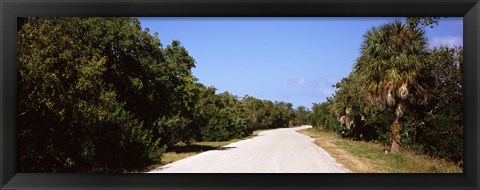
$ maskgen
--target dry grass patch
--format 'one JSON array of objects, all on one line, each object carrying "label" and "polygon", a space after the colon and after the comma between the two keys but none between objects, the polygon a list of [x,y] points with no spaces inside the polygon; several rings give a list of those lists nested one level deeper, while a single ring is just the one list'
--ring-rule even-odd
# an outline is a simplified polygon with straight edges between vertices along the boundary
[{"label": "dry grass patch", "polygon": [[403,150],[396,153],[384,153],[385,147],[382,145],[370,142],[352,141],[338,137],[335,133],[321,131],[313,129],[304,129],[297,132],[316,138],[315,143],[327,151],[342,164],[353,172],[364,173],[462,173],[463,169],[454,164],[441,159],[431,158],[424,155],[419,155],[407,150]]},{"label": "dry grass patch", "polygon": [[304,134],[316,139],[314,143],[321,147],[331,154],[337,161],[349,169],[353,172],[362,173],[370,173],[376,171],[368,162],[366,159],[355,156],[344,149],[338,148],[337,142],[341,140],[335,134],[316,130],[312,129],[305,129],[297,131],[298,133]]}]

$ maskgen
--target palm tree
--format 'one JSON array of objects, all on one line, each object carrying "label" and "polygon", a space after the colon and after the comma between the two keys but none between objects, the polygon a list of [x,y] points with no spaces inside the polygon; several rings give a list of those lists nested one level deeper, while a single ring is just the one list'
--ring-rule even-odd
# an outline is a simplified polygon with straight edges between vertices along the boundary
[{"label": "palm tree", "polygon": [[372,27],[364,36],[364,41],[361,47],[361,55],[357,60],[353,70],[360,76],[362,89],[369,101],[383,109],[389,107],[395,109],[395,119],[391,126],[392,142],[391,151],[398,151],[400,147],[400,131],[401,127],[400,120],[408,103],[414,104],[426,102],[426,90],[425,85],[420,81],[422,67],[424,66],[424,58],[426,54],[426,40],[424,30],[418,27],[409,27],[398,20],[394,22],[389,23],[376,27]]},{"label": "palm tree", "polygon": [[362,102],[362,97],[358,92],[361,90],[358,85],[359,83],[357,79],[356,73],[351,73],[348,77],[344,78],[338,83],[333,86],[338,89],[333,99],[333,106],[334,112],[340,124],[350,130],[353,119],[352,121],[350,114],[352,111],[354,103]]}]

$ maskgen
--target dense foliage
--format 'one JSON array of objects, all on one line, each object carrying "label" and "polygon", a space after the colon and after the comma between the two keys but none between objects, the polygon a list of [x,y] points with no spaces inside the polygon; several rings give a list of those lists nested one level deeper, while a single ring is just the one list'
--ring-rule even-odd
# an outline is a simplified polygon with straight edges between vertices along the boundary
[{"label": "dense foliage", "polygon": [[425,91],[426,86],[421,80],[422,74],[421,72],[426,60],[426,39],[423,29],[417,27],[411,28],[397,20],[397,21],[373,28],[366,33],[364,37],[364,42],[361,47],[361,54],[354,66],[354,72],[359,79],[360,83],[361,91],[370,103],[378,106],[382,109],[387,107],[391,107],[395,109],[395,118],[391,126],[392,141],[391,151],[397,151],[400,147],[401,142],[400,133],[402,126],[400,121],[402,118],[407,107],[411,104],[415,105],[424,103]]},{"label": "dense foliage", "polygon": [[[345,78],[335,85],[337,91],[328,101],[321,104],[313,104],[311,115],[311,122],[316,128],[338,132],[342,136],[357,140],[375,141],[387,145],[395,145],[390,148],[407,147],[425,153],[457,162],[462,166],[463,160],[463,80],[462,75],[463,47],[443,47],[431,49],[426,49],[424,45],[423,33],[417,25],[414,29],[397,21],[370,29],[365,36],[361,56],[357,60],[354,70]],[[420,41],[415,45],[415,37]]]},{"label": "dense foliage", "polygon": [[166,148],[180,142],[188,143],[195,140],[220,141],[249,136],[254,130],[281,127],[286,127],[293,116],[292,104],[262,100],[251,97],[239,98],[227,92],[217,94],[215,88],[202,86],[192,74],[191,70],[196,63],[179,41],[174,41],[164,48],[156,35],[150,35],[148,29],[142,29],[138,20],[130,18],[19,18],[17,39],[18,73],[18,164],[20,172],[120,172],[138,170],[160,161],[162,155]]},{"label": "dense foliage", "polygon": [[164,148],[155,136],[156,132],[152,126],[154,118],[167,109],[150,109],[154,106],[169,108],[168,101],[159,101],[154,98],[162,97],[171,98],[164,95],[169,91],[169,80],[157,76],[166,75],[166,71],[160,69],[171,63],[166,62],[164,52],[159,48],[159,40],[140,29],[138,21],[126,18],[111,18],[107,19],[93,18],[88,19],[76,18],[33,18],[23,25],[18,34],[17,56],[18,60],[18,100],[19,170],[23,172],[34,171],[40,172],[45,171],[61,172],[78,171],[116,171],[126,169],[133,169],[145,164],[150,164],[159,160]]}]

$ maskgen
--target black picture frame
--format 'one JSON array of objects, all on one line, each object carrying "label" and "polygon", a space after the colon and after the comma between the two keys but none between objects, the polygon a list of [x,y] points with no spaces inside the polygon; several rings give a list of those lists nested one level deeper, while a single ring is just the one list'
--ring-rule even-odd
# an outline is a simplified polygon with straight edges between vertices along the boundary
[{"label": "black picture frame", "polygon": [[[144,0],[140,1],[130,0],[107,1],[83,0],[37,0],[0,0],[1,51],[0,78],[0,189],[205,189],[352,189],[479,189],[479,112],[479,88],[480,5],[479,0]],[[226,16],[241,17],[306,17],[329,16],[340,17],[363,16],[459,16],[464,18],[464,97],[465,102],[464,120],[465,124],[464,137],[464,174],[458,174],[100,174],[62,173],[53,174],[33,173],[17,173],[16,114],[17,94],[16,45],[16,17],[26,17],[29,16],[44,16],[48,17],[69,16],[134,16],[142,17],[155,16],[194,17]]]}]

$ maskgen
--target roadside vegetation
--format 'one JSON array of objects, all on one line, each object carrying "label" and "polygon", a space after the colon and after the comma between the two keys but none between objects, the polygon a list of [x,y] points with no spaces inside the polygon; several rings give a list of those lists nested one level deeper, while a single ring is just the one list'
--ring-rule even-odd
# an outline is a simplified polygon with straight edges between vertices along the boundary
[{"label": "roadside vegetation", "polygon": [[[463,56],[463,47],[442,47],[431,49],[426,48],[427,41],[423,27],[438,24],[437,18],[413,19],[406,23],[398,21],[371,28],[364,36],[364,41],[361,47],[361,54],[354,64],[354,68],[349,75],[333,86],[338,90],[327,101],[313,106],[304,117],[304,124],[312,124],[316,130],[326,132],[333,132],[344,138],[352,141],[365,142],[365,152],[369,152],[369,148],[376,146],[370,143],[381,145],[391,155],[373,154],[384,158],[393,160],[398,157],[401,162],[414,152],[446,160],[463,169],[463,78],[462,74]],[[354,152],[356,144],[345,141],[335,141],[333,144],[337,147]],[[391,171],[405,171],[394,167]],[[427,172],[431,170],[420,169],[420,172]],[[437,169],[432,165],[432,171]]]},{"label": "roadside vegetation", "polygon": [[462,173],[463,169],[457,165],[440,158],[429,157],[429,156],[409,150],[402,149],[394,153],[388,153],[384,152],[389,148],[387,146],[378,143],[361,141],[353,141],[349,139],[340,137],[337,133],[312,129],[305,129],[296,132],[307,135],[315,139],[315,143],[327,151],[340,163],[355,173]]}]

